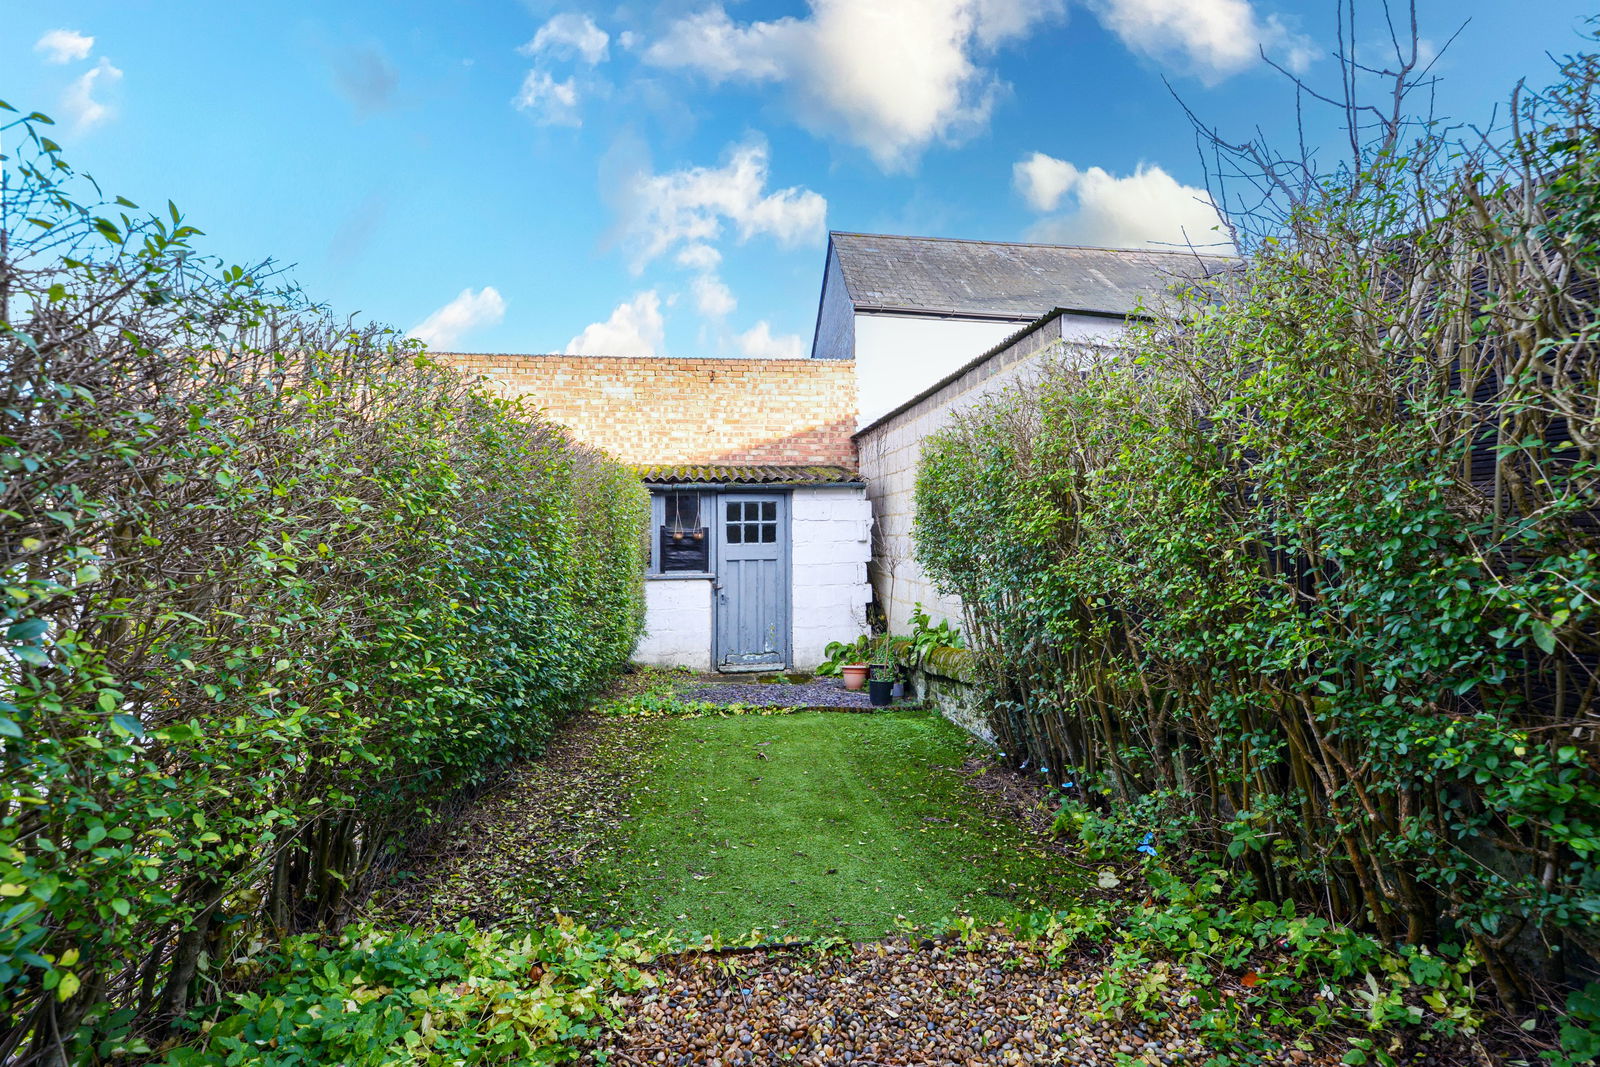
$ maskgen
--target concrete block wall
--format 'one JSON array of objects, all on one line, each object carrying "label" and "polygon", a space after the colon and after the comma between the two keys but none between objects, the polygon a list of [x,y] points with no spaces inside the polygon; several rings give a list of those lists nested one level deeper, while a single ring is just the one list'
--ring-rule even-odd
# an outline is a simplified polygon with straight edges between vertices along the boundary
[{"label": "concrete block wall", "polygon": [[872,593],[867,574],[871,550],[872,510],[865,489],[795,489],[791,498],[792,543],[791,548],[793,669],[810,670],[824,660],[824,647],[833,640],[850,640],[867,631],[866,607]]},{"label": "concrete block wall", "polygon": [[856,374],[852,361],[433,353],[434,357],[474,376],[482,376],[507,395],[525,398],[572,432],[579,441],[603,449],[622,462],[637,465],[698,463],[747,464],[825,464],[855,467],[854,447],[850,438],[856,419]]},{"label": "concrete block wall", "polygon": [[1088,359],[1116,340],[1124,328],[1123,320],[1061,314],[1020,332],[972,362],[931,391],[856,434],[861,476],[867,485],[875,519],[872,582],[892,633],[908,633],[910,615],[919,601],[935,622],[946,618],[960,626],[963,616],[958,597],[940,595],[916,560],[912,535],[915,513],[915,483],[925,440],[963,414],[1005,390],[1033,381],[1051,359]]},{"label": "concrete block wall", "polygon": [[713,583],[711,579],[655,579],[646,582],[646,612],[645,633],[636,647],[632,658],[636,662],[664,667],[681,666],[704,672],[712,669],[712,597]]}]

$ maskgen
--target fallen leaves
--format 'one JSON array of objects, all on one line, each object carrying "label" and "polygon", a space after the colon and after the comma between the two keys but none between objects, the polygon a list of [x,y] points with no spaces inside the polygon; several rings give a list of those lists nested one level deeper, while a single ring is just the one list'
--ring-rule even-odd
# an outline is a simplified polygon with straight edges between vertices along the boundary
[{"label": "fallen leaves", "polygon": [[995,936],[970,951],[964,943],[895,940],[857,945],[833,953],[756,952],[729,959],[692,954],[659,961],[655,974],[660,986],[622,1001],[627,1023],[580,1059],[580,1063],[652,1063],[726,1066],[783,1062],[820,1067],[842,1063],[926,1065],[1106,1063],[1203,1063],[1207,1055],[1189,1027],[1197,1012],[1181,1003],[1180,988],[1168,994],[1170,1017],[1165,1025],[1122,1023],[1103,1015],[1094,996],[1094,970],[1052,964],[1038,948]]}]

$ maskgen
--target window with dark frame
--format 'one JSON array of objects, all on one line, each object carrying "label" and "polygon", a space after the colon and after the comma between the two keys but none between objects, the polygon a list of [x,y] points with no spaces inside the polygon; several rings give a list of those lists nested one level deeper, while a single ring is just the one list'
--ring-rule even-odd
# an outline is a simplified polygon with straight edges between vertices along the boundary
[{"label": "window with dark frame", "polygon": [[659,568],[662,573],[675,572],[709,572],[709,531],[702,525],[700,516],[701,498],[697,492],[663,492],[663,523],[659,531]]},{"label": "window with dark frame", "polygon": [[726,525],[725,534],[728,544],[769,544],[777,542],[777,504],[771,501],[747,501],[726,503]]}]

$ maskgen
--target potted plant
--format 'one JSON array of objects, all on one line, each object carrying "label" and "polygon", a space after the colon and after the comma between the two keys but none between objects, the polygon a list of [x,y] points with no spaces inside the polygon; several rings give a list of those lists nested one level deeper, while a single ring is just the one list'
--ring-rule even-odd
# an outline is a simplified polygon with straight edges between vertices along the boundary
[{"label": "potted plant", "polygon": [[877,642],[870,667],[870,678],[868,685],[870,703],[875,707],[883,707],[891,705],[895,671],[891,641],[886,636]]},{"label": "potted plant", "polygon": [[850,642],[831,641],[824,650],[826,659],[817,669],[816,674],[820,676],[842,676],[846,690],[859,691],[866,682],[869,673],[868,652],[870,639],[863,635]]}]

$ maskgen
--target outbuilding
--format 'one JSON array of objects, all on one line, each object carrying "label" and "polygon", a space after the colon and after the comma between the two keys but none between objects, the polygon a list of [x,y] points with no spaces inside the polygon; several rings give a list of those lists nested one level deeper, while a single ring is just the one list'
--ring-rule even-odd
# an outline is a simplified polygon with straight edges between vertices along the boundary
[{"label": "outbuilding", "polygon": [[679,465],[649,467],[640,472],[651,492],[653,515],[647,598],[647,632],[634,654],[640,662],[682,665],[725,672],[769,671],[817,665],[830,641],[850,638],[865,630],[872,517],[864,485],[853,469],[841,466]]}]

